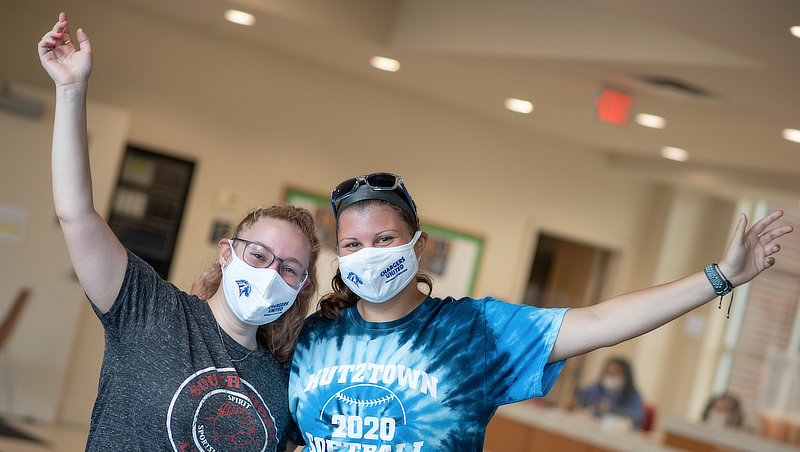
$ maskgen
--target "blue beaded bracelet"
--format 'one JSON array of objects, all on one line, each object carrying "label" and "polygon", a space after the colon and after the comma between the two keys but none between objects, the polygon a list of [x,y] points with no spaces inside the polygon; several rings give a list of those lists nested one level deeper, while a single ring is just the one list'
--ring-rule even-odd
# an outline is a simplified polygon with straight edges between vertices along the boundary
[{"label": "blue beaded bracelet", "polygon": [[[730,281],[726,279],[716,263],[713,263],[705,268],[705,273],[714,290],[716,295],[720,296],[719,308],[720,310],[724,296],[733,291],[734,287]],[[732,303],[733,295],[731,295],[727,314],[727,318],[730,318],[730,312]]]}]

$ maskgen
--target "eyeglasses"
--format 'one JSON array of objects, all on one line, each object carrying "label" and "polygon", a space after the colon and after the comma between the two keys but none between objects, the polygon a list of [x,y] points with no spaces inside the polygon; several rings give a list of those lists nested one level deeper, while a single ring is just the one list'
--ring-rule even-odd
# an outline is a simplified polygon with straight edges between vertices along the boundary
[{"label": "eyeglasses", "polygon": [[343,181],[332,191],[330,197],[335,216],[338,218],[339,208],[342,201],[356,192],[360,186],[365,185],[376,191],[394,191],[406,203],[414,217],[416,217],[416,211],[409,195],[400,176],[390,173],[372,173]]},{"label": "eyeglasses", "polygon": [[279,274],[286,283],[296,288],[300,286],[307,280],[309,273],[308,269],[296,262],[280,259],[268,248],[260,244],[239,238],[233,238],[232,241],[239,241],[245,243],[243,258],[244,262],[255,268],[268,268],[276,259],[279,263]]}]

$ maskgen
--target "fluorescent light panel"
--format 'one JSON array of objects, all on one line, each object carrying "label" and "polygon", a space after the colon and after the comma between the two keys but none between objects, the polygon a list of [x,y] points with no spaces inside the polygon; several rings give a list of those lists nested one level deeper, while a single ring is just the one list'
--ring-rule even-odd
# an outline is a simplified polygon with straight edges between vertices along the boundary
[{"label": "fluorescent light panel", "polygon": [[796,37],[800,38],[800,26],[793,26],[790,28],[790,32]]},{"label": "fluorescent light panel", "polygon": [[669,146],[666,146],[661,149],[661,156],[668,159],[676,161],[683,162],[687,161],[689,156],[688,151],[683,149]]},{"label": "fluorescent light panel", "polygon": [[394,72],[398,71],[400,67],[400,63],[396,60],[384,57],[375,56],[371,58],[370,63],[372,66],[378,69],[390,72]]},{"label": "fluorescent light panel", "polygon": [[666,125],[666,120],[662,117],[650,114],[640,113],[635,116],[635,121],[642,126],[659,129],[663,129]]},{"label": "fluorescent light panel", "polygon": [[228,21],[242,25],[249,26],[253,25],[255,22],[255,17],[251,14],[241,11],[230,9],[225,12],[224,16]]},{"label": "fluorescent light panel", "polygon": [[524,100],[513,98],[507,98],[504,102],[504,106],[509,110],[520,113],[527,114],[533,111],[533,106],[531,102]]}]

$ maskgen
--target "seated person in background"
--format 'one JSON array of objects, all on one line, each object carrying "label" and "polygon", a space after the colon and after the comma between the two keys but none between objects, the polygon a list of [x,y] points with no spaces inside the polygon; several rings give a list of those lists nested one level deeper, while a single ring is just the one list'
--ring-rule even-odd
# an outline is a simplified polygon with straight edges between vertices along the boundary
[{"label": "seated person in background", "polygon": [[710,425],[721,427],[728,427],[739,428],[742,426],[743,416],[738,398],[731,394],[726,393],[711,398],[706,407],[703,414],[703,421]]},{"label": "seated person in background", "polygon": [[608,414],[631,418],[634,428],[641,430],[644,418],[644,406],[641,398],[635,388],[631,368],[628,362],[621,358],[612,358],[607,361],[601,378],[596,382],[583,388],[576,389],[573,407],[591,410],[595,417],[600,418]]}]

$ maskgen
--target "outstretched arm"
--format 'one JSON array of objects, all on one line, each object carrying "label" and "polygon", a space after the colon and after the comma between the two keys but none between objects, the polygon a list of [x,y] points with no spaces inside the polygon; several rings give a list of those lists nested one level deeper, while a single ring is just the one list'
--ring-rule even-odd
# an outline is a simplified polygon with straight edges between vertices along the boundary
[{"label": "outstretched arm", "polygon": [[[589,307],[572,309],[567,312],[548,362],[555,362],[628,340],[653,330],[717,297],[704,272],[700,271],[677,281],[619,296]],[[747,232],[747,218],[742,214],[732,240],[718,268],[734,287],[747,283],[775,263],[774,254],[781,250],[774,240],[792,231],[791,225],[766,231],[768,227],[783,215],[780,210],[759,221]]]},{"label": "outstretched arm", "polygon": [[[38,47],[41,63],[56,84],[56,102],[52,154],[53,191],[55,208],[76,273],[88,297],[100,312],[107,312],[115,300],[121,286],[127,263],[126,251],[103,218],[94,209],[89,165],[86,124],[86,97],[88,81],[92,66],[92,48],[88,37],[82,29],[78,29],[74,37],[70,35],[66,14],[61,13],[53,29],[43,36]],[[76,49],[74,38],[80,43],[80,50]]]}]

